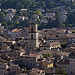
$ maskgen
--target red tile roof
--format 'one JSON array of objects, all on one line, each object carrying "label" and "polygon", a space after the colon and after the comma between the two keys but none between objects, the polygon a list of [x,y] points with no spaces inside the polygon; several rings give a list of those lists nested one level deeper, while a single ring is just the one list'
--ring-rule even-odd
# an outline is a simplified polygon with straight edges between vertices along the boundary
[{"label": "red tile roof", "polygon": [[18,32],[22,31],[22,29],[13,29],[12,32]]},{"label": "red tile roof", "polygon": [[29,28],[28,27],[24,27],[25,30],[29,30]]},{"label": "red tile roof", "polygon": [[31,54],[27,57],[37,57],[37,54]]}]

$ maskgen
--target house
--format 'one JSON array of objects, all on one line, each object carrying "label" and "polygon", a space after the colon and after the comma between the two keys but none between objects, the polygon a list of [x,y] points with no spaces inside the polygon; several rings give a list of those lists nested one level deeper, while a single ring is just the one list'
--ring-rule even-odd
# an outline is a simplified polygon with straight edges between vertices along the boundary
[{"label": "house", "polygon": [[56,14],[54,12],[52,13],[45,13],[47,14],[43,17],[47,18],[51,18],[55,17]]},{"label": "house", "polygon": [[56,54],[58,55],[62,58],[60,59],[67,59],[70,53],[71,52],[61,52]]},{"label": "house", "polygon": [[9,74],[12,75],[21,74],[22,73],[22,69],[16,65],[12,64],[9,66],[9,71],[10,69]]},{"label": "house", "polygon": [[13,39],[14,41],[15,38],[22,37],[21,34],[22,29],[13,29],[11,32],[11,39]]},{"label": "house", "polygon": [[63,10],[64,11],[60,11],[60,15],[67,15],[67,11]]},{"label": "house", "polygon": [[68,43],[74,43],[75,41],[75,34],[71,33],[69,33],[65,36],[68,38]]},{"label": "house", "polygon": [[61,44],[58,42],[54,42],[50,44],[50,49],[55,48],[61,48]]},{"label": "house", "polygon": [[10,73],[6,70],[2,69],[0,69],[0,75],[5,75],[3,74],[7,75]]},{"label": "house", "polygon": [[44,55],[50,54],[53,55],[55,52],[51,50],[43,50],[37,53]]},{"label": "house", "polygon": [[67,74],[73,74],[74,75],[75,73],[75,52],[71,52],[68,56],[68,58],[64,60],[65,59],[61,59],[61,60],[57,62],[57,67],[62,68],[64,68],[65,69]]},{"label": "house", "polygon": [[21,21],[28,20],[28,17],[23,16],[19,16],[19,20]]},{"label": "house", "polygon": [[6,12],[11,13],[15,13],[16,11],[16,9],[10,9],[10,8],[6,10]]},{"label": "house", "polygon": [[47,19],[43,19],[42,18],[41,23],[48,23],[48,20]]},{"label": "house", "polygon": [[52,61],[44,60],[42,62],[42,69],[47,70],[45,69],[52,68],[53,68],[53,62]]},{"label": "house", "polygon": [[71,52],[73,53],[69,54],[68,59],[70,60],[69,69],[69,73],[71,74],[75,74],[75,52]]},{"label": "house", "polygon": [[37,9],[42,13],[46,11],[42,9]]},{"label": "house", "polygon": [[30,53],[32,54],[26,53],[22,53],[20,54],[22,63],[25,67],[29,69],[36,68],[40,68],[41,67],[41,63],[38,62],[39,58],[40,59],[44,57],[40,54],[36,53]]},{"label": "house", "polygon": [[28,36],[29,28],[24,27],[23,29],[13,29],[11,32],[11,39],[14,40],[17,38],[21,38],[28,39]]},{"label": "house", "polygon": [[22,74],[15,74],[18,75],[29,75],[25,73],[20,73]]},{"label": "house", "polygon": [[1,58],[0,59],[0,69],[8,69],[7,61]]},{"label": "house", "polygon": [[24,37],[24,39],[28,39],[29,37],[29,28],[28,27],[24,27],[22,33],[22,37]]},{"label": "house", "polygon": [[67,74],[69,74],[69,68],[70,60],[62,60],[64,59],[60,60],[61,61],[57,62],[57,66],[59,69],[64,68]]},{"label": "house", "polygon": [[3,32],[4,28],[5,27],[1,25],[1,22],[0,25],[0,32]]},{"label": "house", "polygon": [[72,13],[75,12],[75,9],[72,9],[71,11]]},{"label": "house", "polygon": [[47,40],[46,38],[47,42],[48,43],[50,43],[48,44],[55,42],[59,42],[59,36],[54,34],[55,35],[51,34],[47,34]]},{"label": "house", "polygon": [[52,18],[51,18],[50,22],[53,22],[57,19],[54,17]]},{"label": "house", "polygon": [[1,8],[0,11],[2,10]]},{"label": "house", "polygon": [[48,75],[55,75],[53,74],[57,75],[61,75],[60,74],[56,74],[56,73],[54,68],[50,69],[50,68],[46,70],[45,74]]},{"label": "house", "polygon": [[15,13],[8,13],[5,17],[5,21],[11,20],[15,15]]},{"label": "house", "polygon": [[45,40],[52,38],[50,39],[54,38],[53,39],[57,37],[57,33],[58,35],[56,28],[55,30],[53,29],[44,29],[40,30],[40,33],[44,39],[47,39]]},{"label": "house", "polygon": [[40,48],[40,51],[45,50],[50,50],[50,44],[48,44],[45,42],[46,43],[42,43],[39,48]]},{"label": "house", "polygon": [[63,10],[63,12],[61,9],[60,14],[60,18],[63,23],[66,19],[67,17],[67,11]]},{"label": "house", "polygon": [[28,10],[27,9],[22,9],[19,11],[23,12]]},{"label": "house", "polygon": [[7,75],[8,73],[7,68],[8,70],[9,65],[8,67],[7,61],[1,58],[0,59],[0,75],[2,75],[6,74]]},{"label": "house", "polygon": [[67,43],[67,39],[66,34],[62,34],[64,33],[60,34],[59,35],[59,40],[61,44],[63,43]]},{"label": "house", "polygon": [[68,2],[72,1],[73,2],[75,0],[65,0],[63,1]]},{"label": "house", "polygon": [[6,43],[8,45],[13,45],[17,42],[15,41],[2,41],[2,43]]},{"label": "house", "polygon": [[41,70],[37,68],[33,68],[29,74],[30,75],[45,75],[45,71],[43,70]]}]

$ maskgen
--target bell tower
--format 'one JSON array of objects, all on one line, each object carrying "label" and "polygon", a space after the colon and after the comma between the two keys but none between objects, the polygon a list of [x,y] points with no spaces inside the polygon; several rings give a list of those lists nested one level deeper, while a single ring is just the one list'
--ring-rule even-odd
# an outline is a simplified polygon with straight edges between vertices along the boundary
[{"label": "bell tower", "polygon": [[39,47],[38,36],[38,32],[37,28],[38,28],[37,24],[33,23],[32,22],[29,26],[29,35],[28,44],[28,48],[31,49],[38,48]]}]

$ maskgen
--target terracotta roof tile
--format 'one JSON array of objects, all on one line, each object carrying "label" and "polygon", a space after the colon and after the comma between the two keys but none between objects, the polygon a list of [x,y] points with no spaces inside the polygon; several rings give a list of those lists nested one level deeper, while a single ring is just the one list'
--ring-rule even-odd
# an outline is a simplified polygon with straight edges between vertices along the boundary
[{"label": "terracotta roof tile", "polygon": [[13,29],[12,32],[18,32],[22,31],[22,29]]},{"label": "terracotta roof tile", "polygon": [[27,57],[37,57],[37,54],[31,54]]}]

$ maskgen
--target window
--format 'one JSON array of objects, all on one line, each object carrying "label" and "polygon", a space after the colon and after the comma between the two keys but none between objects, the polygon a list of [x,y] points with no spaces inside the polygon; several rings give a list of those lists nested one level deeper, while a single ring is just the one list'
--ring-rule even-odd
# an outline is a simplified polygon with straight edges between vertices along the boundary
[{"label": "window", "polygon": [[46,48],[43,49],[46,50]]},{"label": "window", "polygon": [[31,39],[33,39],[33,34],[31,34]]},{"label": "window", "polygon": [[31,29],[31,32],[33,32],[33,26]]},{"label": "window", "polygon": [[65,67],[66,69],[66,66]]}]

